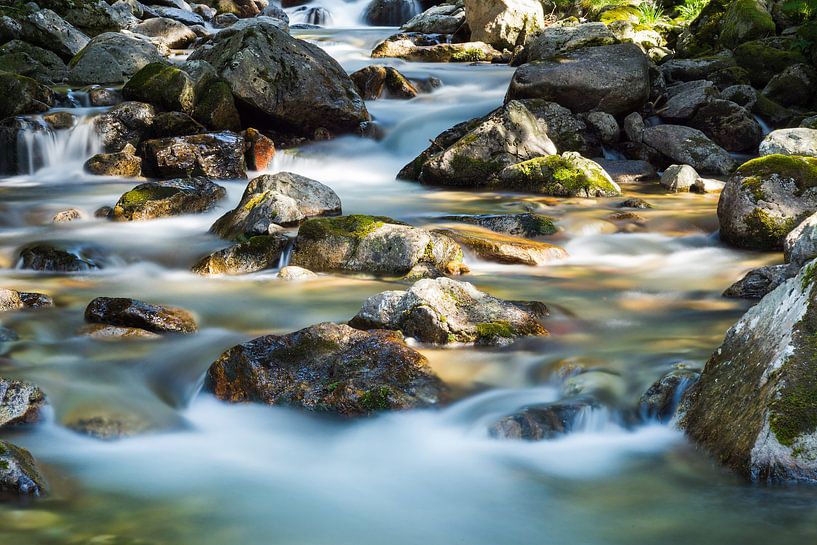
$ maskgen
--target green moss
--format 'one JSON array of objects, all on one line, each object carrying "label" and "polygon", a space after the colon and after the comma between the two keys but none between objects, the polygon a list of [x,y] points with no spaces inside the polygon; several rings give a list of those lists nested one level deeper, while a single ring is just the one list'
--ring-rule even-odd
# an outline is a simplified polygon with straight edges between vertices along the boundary
[{"label": "green moss", "polygon": [[391,392],[391,388],[387,386],[380,386],[382,387],[373,388],[365,392],[360,396],[359,401],[362,408],[368,411],[388,410],[391,406],[391,403],[389,399]]},{"label": "green moss", "polygon": [[755,202],[766,200],[766,195],[762,189],[762,179],[756,176],[752,176],[744,179],[741,183],[742,187],[746,189],[751,192],[754,198]]},{"label": "green moss", "polygon": [[722,45],[729,49],[749,40],[753,40],[775,34],[775,23],[764,5],[757,0],[734,0],[724,14],[720,22],[720,33],[719,40]]},{"label": "green moss", "polygon": [[174,66],[160,62],[154,62],[147,65],[134,74],[122,89],[124,98],[128,100],[134,100],[147,102],[169,111],[181,111],[192,115],[194,108],[194,86],[192,80],[185,72]]},{"label": "green moss", "polygon": [[264,191],[255,195],[248,200],[243,207],[244,210],[248,212],[252,211],[255,207],[265,200],[269,193],[268,191]]},{"label": "green moss", "polygon": [[528,228],[529,233],[534,236],[549,236],[555,234],[558,230],[553,219],[547,216],[537,214],[533,214],[530,219],[531,224]]},{"label": "green moss", "polygon": [[814,282],[817,277],[817,265],[813,264],[809,264],[806,268],[803,273],[803,277],[801,282],[801,286],[803,291],[807,290]]},{"label": "green moss", "polygon": [[465,178],[475,180],[481,183],[486,183],[503,168],[500,162],[473,158],[468,157],[461,153],[456,153],[452,159],[451,166],[457,177],[461,179]]},{"label": "green moss", "polygon": [[330,218],[319,218],[311,219],[302,224],[299,231],[299,236],[311,239],[321,239],[334,236],[359,240],[363,238],[385,224],[403,224],[389,217],[361,215],[350,215]]},{"label": "green moss", "polygon": [[793,447],[800,436],[817,431],[817,334],[814,330],[815,322],[814,312],[811,308],[795,333],[795,344],[799,347],[796,353],[789,358],[782,368],[780,379],[783,386],[778,396],[770,406],[770,428],[780,443],[786,446]]},{"label": "green moss", "polygon": [[737,64],[748,71],[753,85],[760,88],[766,85],[771,78],[791,65],[808,62],[800,52],[786,49],[784,43],[765,40],[755,40],[740,44],[733,50]]},{"label": "green moss", "polygon": [[503,338],[512,338],[516,336],[515,330],[509,322],[505,321],[495,321],[491,322],[487,322],[476,324],[476,332],[479,339],[488,339],[500,337]]},{"label": "green moss", "polygon": [[343,382],[332,382],[334,383],[330,383],[327,387],[327,392],[331,393],[335,392],[337,389],[341,387],[342,383]]},{"label": "green moss", "polygon": [[556,155],[536,158],[509,167],[508,181],[513,184],[523,186],[527,189],[545,194],[559,196],[593,196],[597,194],[610,195],[616,195],[620,192],[606,177],[603,170],[592,162],[571,154],[566,154],[562,156]]},{"label": "green moss", "polygon": [[755,208],[744,220],[747,227],[748,235],[752,242],[751,247],[756,248],[767,248],[771,249],[780,247],[783,240],[797,225],[797,220],[793,219],[778,220],[774,218],[766,211],[760,208]]},{"label": "green moss", "polygon": [[[757,158],[749,161],[739,167],[735,174],[745,177],[762,179],[775,175],[781,178],[794,180],[798,187],[798,195],[806,190],[817,186],[817,158],[810,157],[790,156],[776,154]],[[750,185],[758,182],[749,181]]]},{"label": "green moss", "polygon": [[158,186],[151,184],[143,184],[122,195],[117,205],[126,208],[136,207],[141,206],[150,201],[168,199],[180,191],[177,188]]},{"label": "green moss", "polygon": [[482,50],[474,48],[470,48],[454,52],[451,56],[451,62],[478,62],[488,60],[487,57]]}]

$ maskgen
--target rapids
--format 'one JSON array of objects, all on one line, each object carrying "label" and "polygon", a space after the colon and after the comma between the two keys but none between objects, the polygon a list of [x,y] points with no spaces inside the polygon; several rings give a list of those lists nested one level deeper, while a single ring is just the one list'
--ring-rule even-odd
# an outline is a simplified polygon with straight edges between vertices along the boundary
[{"label": "rapids", "polygon": [[[195,259],[223,244],[206,232],[213,221],[238,201],[247,181],[227,182],[228,198],[212,213],[146,222],[114,223],[96,219],[66,224],[49,223],[55,212],[73,206],[87,212],[114,203],[133,181],[83,175],[82,163],[99,148],[87,121],[98,111],[75,109],[83,118],[75,129],[25,135],[32,156],[42,157],[22,174],[0,181],[0,287],[47,291],[60,303],[54,309],[2,318],[22,338],[0,354],[2,376],[28,379],[45,389],[52,408],[47,422],[23,433],[9,432],[2,436],[30,450],[47,469],[52,496],[27,506],[0,505],[0,542],[16,545],[84,544],[309,545],[512,544],[799,544],[817,541],[817,488],[769,488],[747,485],[694,449],[671,427],[655,423],[633,429],[624,425],[616,411],[589,411],[577,432],[562,439],[535,443],[493,440],[486,433],[489,423],[528,404],[558,400],[563,394],[553,373],[577,362],[610,376],[621,404],[629,404],[675,362],[702,365],[747,305],[720,297],[721,291],[751,267],[774,262],[775,256],[730,250],[717,241],[716,195],[664,194],[655,184],[626,186],[625,192],[656,204],[642,213],[648,226],[622,234],[606,219],[621,199],[585,201],[503,193],[442,190],[394,180],[394,174],[442,130],[501,105],[512,68],[391,62],[409,77],[439,77],[444,87],[410,101],[378,100],[367,105],[387,134],[381,142],[348,137],[277,155],[271,171],[287,170],[312,177],[332,187],[343,200],[344,212],[387,215],[421,225],[442,214],[539,211],[555,217],[562,230],[555,238],[572,257],[542,268],[503,266],[469,259],[473,272],[464,279],[493,294],[510,299],[538,299],[552,306],[551,338],[524,339],[505,349],[419,347],[441,377],[463,394],[462,400],[442,410],[385,415],[349,424],[280,408],[226,405],[198,392],[203,371],[227,347],[267,332],[284,333],[321,321],[344,321],[353,315],[367,296],[402,284],[366,278],[332,277],[296,284],[283,283],[271,271],[238,278],[201,278],[187,271]],[[181,306],[197,314],[203,330],[193,337],[147,343],[94,341],[76,335],[86,303],[97,295],[126,296]],[[335,27],[292,32],[321,46],[351,72],[371,63],[369,50],[395,29],[359,27],[364,2],[327,1]],[[113,256],[106,270],[78,276],[45,275],[15,269],[16,249],[37,240],[59,240],[102,246]],[[75,416],[99,408],[143,422],[153,433],[112,443],[76,435],[60,425]]]}]

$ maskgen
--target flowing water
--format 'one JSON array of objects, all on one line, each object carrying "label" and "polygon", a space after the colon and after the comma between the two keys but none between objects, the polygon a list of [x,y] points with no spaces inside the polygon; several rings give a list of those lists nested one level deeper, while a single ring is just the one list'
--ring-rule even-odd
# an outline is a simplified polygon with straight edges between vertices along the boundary
[{"label": "flowing water", "polygon": [[[327,277],[296,284],[279,281],[273,271],[236,278],[205,279],[187,272],[198,257],[224,245],[206,232],[212,221],[238,201],[247,181],[227,182],[228,198],[212,213],[146,222],[114,223],[95,219],[56,225],[49,221],[56,211],[76,206],[91,216],[96,207],[112,204],[134,181],[83,175],[81,163],[97,149],[83,109],[77,127],[25,141],[45,158],[25,174],[0,180],[0,287],[49,292],[59,304],[53,309],[2,316],[3,324],[17,330],[21,340],[3,345],[0,374],[35,381],[47,392],[51,407],[47,423],[2,435],[30,450],[46,468],[52,495],[26,506],[0,504],[0,542],[17,545],[84,544],[251,545],[374,544],[726,544],[805,543],[817,541],[817,488],[749,486],[716,465],[669,426],[653,424],[632,428],[621,424],[616,410],[585,412],[577,432],[558,440],[530,443],[490,439],[488,424],[528,404],[558,400],[565,395],[559,372],[579,364],[594,371],[573,379],[596,381],[623,405],[632,405],[647,386],[678,362],[701,366],[747,305],[720,297],[721,291],[751,267],[773,262],[778,256],[731,251],[717,241],[716,195],[665,194],[654,184],[624,187],[627,195],[648,199],[656,208],[641,212],[647,222],[624,231],[605,219],[621,200],[557,199],[520,194],[442,190],[393,180],[396,172],[444,129],[500,105],[512,71],[507,67],[392,63],[410,77],[438,77],[444,87],[410,101],[379,100],[367,105],[387,134],[382,141],[343,138],[277,156],[271,171],[290,170],[325,182],[340,194],[345,212],[387,215],[423,226],[440,214],[538,211],[555,217],[562,230],[554,239],[571,253],[567,260],[538,268],[495,265],[470,259],[473,272],[464,279],[501,298],[545,300],[552,308],[551,338],[524,339],[505,349],[419,347],[442,378],[463,394],[462,400],[442,410],[391,414],[355,422],[337,422],[281,408],[225,405],[198,391],[203,371],[224,349],[260,334],[288,332],[321,321],[350,319],[367,296],[403,284],[360,277]],[[150,342],[99,342],[77,335],[86,302],[98,295],[126,296],[185,307],[195,312],[202,327],[198,335]],[[15,270],[17,248],[38,239],[101,247],[112,256],[106,269],[76,277]],[[394,29],[353,27],[364,3],[334,3],[336,28],[294,32],[321,45],[350,72],[372,62],[367,52]],[[150,433],[112,443],[71,433],[62,424],[100,411],[136,422]]]}]

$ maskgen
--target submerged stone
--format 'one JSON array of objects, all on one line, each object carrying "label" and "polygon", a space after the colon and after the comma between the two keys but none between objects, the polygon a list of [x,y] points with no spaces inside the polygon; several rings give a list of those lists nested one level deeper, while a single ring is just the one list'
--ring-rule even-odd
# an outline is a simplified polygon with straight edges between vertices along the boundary
[{"label": "submerged stone", "polygon": [[147,220],[184,214],[205,212],[213,208],[217,202],[225,197],[227,190],[205,178],[196,177],[153,182],[149,182],[139,185],[122,195],[111,212],[109,218],[118,221],[130,221]]},{"label": "submerged stone", "polygon": [[125,327],[134,327],[157,333],[191,333],[196,331],[197,327],[195,319],[191,313],[181,308],[151,304],[133,299],[125,298],[98,297],[90,302],[85,311],[85,320],[90,323],[94,323]]},{"label": "submerged stone", "polygon": [[281,257],[289,244],[290,239],[284,235],[278,234],[254,236],[233,246],[214,252],[198,261],[192,269],[195,273],[208,276],[217,275],[232,275],[247,274],[277,267],[280,263]]}]

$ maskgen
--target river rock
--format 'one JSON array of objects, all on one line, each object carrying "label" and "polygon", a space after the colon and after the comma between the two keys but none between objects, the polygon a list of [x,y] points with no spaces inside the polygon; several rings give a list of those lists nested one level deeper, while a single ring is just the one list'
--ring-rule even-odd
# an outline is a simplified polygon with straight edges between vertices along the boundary
[{"label": "river rock", "polygon": [[4,98],[0,103],[0,119],[21,115],[46,112],[54,103],[55,97],[53,91],[49,88],[28,77],[15,74],[0,72],[0,93]]},{"label": "river rock", "polygon": [[817,157],[817,130],[806,128],[791,128],[787,129],[780,129],[773,131],[766,136],[760,144],[758,153],[762,156],[777,154],[793,156],[804,156]]},{"label": "river rock", "polygon": [[21,424],[26,424],[38,421],[42,410],[46,403],[45,395],[38,387],[19,381],[10,381],[0,377],[0,428]]},{"label": "river rock", "polygon": [[32,44],[52,51],[66,61],[70,59],[86,46],[89,41],[88,37],[50,9],[40,9],[19,20],[21,31],[20,37],[25,41]]},{"label": "river rock", "polygon": [[311,411],[335,413],[347,417],[358,417],[385,410],[403,410],[436,405],[445,399],[445,387],[428,366],[426,358],[407,346],[399,333],[386,331],[360,331],[345,325],[323,323],[286,335],[268,335],[231,348],[212,364],[205,377],[204,389],[222,400],[233,402],[259,402],[271,405],[293,406]]},{"label": "river rock", "polygon": [[141,173],[141,158],[135,155],[136,151],[134,147],[130,144],[126,144],[121,152],[107,153],[98,154],[91,157],[84,165],[84,169],[92,174],[103,176],[130,177],[138,177]]},{"label": "river rock", "polygon": [[86,324],[79,330],[79,334],[98,340],[108,341],[112,341],[124,339],[144,339],[151,340],[160,339],[161,335],[143,329],[132,327],[125,327],[102,324]]},{"label": "river rock", "polygon": [[483,42],[474,42],[454,43],[440,42],[435,39],[430,39],[425,35],[410,34],[400,34],[390,37],[376,46],[372,52],[372,58],[399,58],[407,61],[443,63],[449,62],[464,63],[489,62],[507,62],[510,57]]},{"label": "river rock", "polygon": [[724,291],[724,297],[746,299],[761,299],[779,286],[787,280],[797,275],[799,267],[787,264],[760,267],[752,270]]},{"label": "river rock", "polygon": [[416,13],[416,2],[413,0],[372,0],[363,12],[363,18],[366,23],[373,26],[399,26],[410,20]]},{"label": "river rock", "polygon": [[144,21],[135,26],[132,30],[136,33],[153,38],[166,47],[173,49],[182,49],[192,44],[196,39],[196,34],[184,24],[172,19],[161,17],[156,17]]},{"label": "river rock", "polygon": [[667,98],[666,103],[656,112],[665,120],[671,122],[681,122],[691,119],[701,106],[720,96],[719,90],[712,82],[705,80],[698,80],[680,83],[668,87],[666,94]]},{"label": "river rock", "polygon": [[380,98],[410,99],[416,97],[418,93],[417,88],[404,76],[394,68],[380,65],[370,65],[354,73],[350,77],[355,84],[360,95],[365,100],[374,100]]},{"label": "river rock", "polygon": [[46,294],[33,292],[21,292],[14,290],[4,288],[0,288],[0,312],[5,312],[26,309],[34,309],[45,308],[53,306],[53,299]]},{"label": "river rock", "polygon": [[434,232],[447,236],[475,254],[479,259],[506,264],[517,264],[533,266],[544,265],[552,261],[567,257],[567,252],[561,247],[543,242],[527,240],[521,238],[498,234],[487,230],[459,228],[455,229],[436,229]]},{"label": "river rock", "polygon": [[589,47],[616,44],[618,40],[605,24],[600,22],[589,22],[573,26],[569,25],[557,25],[544,28],[541,33],[530,39],[525,46],[528,62],[547,59],[582,48]]},{"label": "river rock", "polygon": [[156,305],[132,299],[126,298],[97,297],[89,303],[85,311],[85,320],[90,323],[110,325],[124,327],[133,327],[160,334],[167,333],[191,333],[197,330],[196,321],[191,313],[181,308]]},{"label": "river rock", "polygon": [[431,146],[401,172],[398,176],[407,179],[413,179],[429,184],[464,186],[490,185],[503,168],[525,160],[556,153],[556,147],[543,127],[522,102],[512,101],[484,117],[460,124],[440,134],[433,142]]},{"label": "river rock", "polygon": [[333,190],[321,183],[299,175],[285,172],[272,175],[263,175],[252,180],[248,185],[237,207],[217,220],[210,230],[223,238],[233,239],[243,236],[264,235],[275,231],[278,226],[294,226],[311,217],[337,215],[341,214],[341,201]]},{"label": "river rock", "polygon": [[519,45],[524,45],[528,38],[544,27],[544,15],[542,4],[535,0],[465,0],[464,4],[466,20],[471,30],[471,40],[476,41],[482,41],[500,49],[506,48],[511,49]]},{"label": "river rock", "polygon": [[135,101],[148,103],[164,110],[183,112],[189,114],[193,114],[195,101],[194,82],[188,74],[179,68],[168,65],[164,62],[154,62],[144,66],[129,79],[121,91],[125,100]]},{"label": "river rock", "polygon": [[574,431],[585,415],[590,411],[600,408],[599,402],[591,398],[577,398],[527,407],[512,415],[504,417],[490,426],[488,431],[491,437],[499,439],[507,439],[537,441],[555,439]]},{"label": "river rock", "polygon": [[245,146],[243,137],[234,133],[223,131],[223,132],[150,140],[143,142],[143,170],[146,175],[164,178],[202,176],[219,179],[235,179],[246,178],[246,173],[244,156]]},{"label": "river rock", "polygon": [[52,85],[65,81],[68,75],[67,68],[65,64],[59,56],[50,51],[19,40],[12,40],[0,46],[0,71],[9,72],[32,78],[46,85]]},{"label": "river rock", "polygon": [[771,155],[748,161],[729,178],[719,201],[718,212],[721,228],[721,238],[727,243],[741,248],[770,250],[782,248],[785,237],[805,218],[817,211],[817,192],[814,188],[817,184],[817,158],[793,157],[778,155]]},{"label": "river rock", "polygon": [[205,20],[199,15],[191,11],[185,6],[184,8],[159,6],[153,5],[150,9],[159,17],[169,18],[175,20],[188,26],[201,25],[205,25]]},{"label": "river rock", "polygon": [[35,463],[34,459],[28,451],[5,441],[0,441],[0,496],[6,497],[35,496],[45,495],[46,491],[45,481]]},{"label": "river rock", "polygon": [[273,268],[279,266],[282,254],[289,244],[290,239],[282,234],[254,236],[233,246],[212,253],[198,261],[192,268],[193,272],[206,276],[247,274]]},{"label": "river rock", "polygon": [[817,70],[806,64],[798,64],[787,67],[783,72],[774,76],[765,87],[761,93],[769,99],[785,107],[798,107],[809,108],[817,105],[817,100],[814,96],[814,90],[817,86]]},{"label": "river rock", "polygon": [[128,145],[135,146],[149,133],[156,116],[156,112],[152,105],[138,102],[124,102],[115,106],[108,111],[94,118],[94,129],[100,137],[103,149],[107,152],[120,152]]},{"label": "river rock", "polygon": [[18,268],[38,271],[63,273],[86,272],[104,268],[107,264],[107,256],[96,247],[87,245],[67,243],[46,243],[34,243],[21,249],[18,264]]},{"label": "river rock", "polygon": [[707,363],[700,379],[685,395],[680,410],[680,424],[692,440],[709,451],[721,462],[749,479],[760,481],[817,481],[817,398],[814,392],[815,385],[814,346],[812,340],[816,335],[814,263],[803,268],[796,278],[787,281],[761,300],[728,331],[722,344]]},{"label": "river rock", "polygon": [[418,267],[427,267],[435,271],[457,273],[463,269],[461,248],[449,238],[398,222],[390,218],[374,216],[353,215],[334,218],[320,218],[307,220],[299,229],[290,263],[317,272],[332,272],[363,273],[378,276],[405,276]]},{"label": "river rock", "polygon": [[339,64],[320,48],[307,42],[293,38],[272,24],[260,23],[222,37],[221,33],[214,38],[211,46],[198,48],[189,58],[208,61],[230,86],[239,108],[253,112],[253,118],[282,130],[286,129],[305,136],[312,136],[317,129],[324,129],[334,133],[356,132],[362,123],[369,120],[369,115],[350,78]]},{"label": "river rock", "polygon": [[132,221],[147,220],[184,214],[205,212],[212,209],[218,201],[227,196],[224,188],[203,177],[192,177],[194,178],[177,179],[144,183],[139,185],[122,195],[114,207],[109,217],[117,221]]},{"label": "river rock", "polygon": [[807,262],[817,257],[817,214],[812,214],[798,225],[797,227],[788,234],[784,242],[784,254],[786,261],[799,269]]},{"label": "river rock", "polygon": [[157,113],[146,135],[146,138],[153,139],[169,138],[179,136],[188,136],[207,132],[206,128],[187,114],[179,111]]},{"label": "river rock", "polygon": [[166,62],[155,46],[145,37],[137,35],[127,35],[119,33],[104,33],[95,37],[79,52],[71,60],[69,64],[69,79],[72,83],[81,84],[112,84],[124,82],[148,64],[158,62],[162,63]]},{"label": "river rock", "polygon": [[689,165],[700,172],[727,175],[734,171],[736,165],[735,161],[728,152],[713,142],[702,132],[694,128],[677,125],[659,125],[646,128],[643,134],[643,143],[675,162]]},{"label": "river rock", "polygon": [[207,81],[203,86],[199,85],[196,93],[194,110],[192,116],[211,130],[228,130],[236,132],[240,131],[242,126],[240,116],[234,100],[230,86],[226,81],[216,78]]},{"label": "river rock", "polygon": [[[603,152],[599,138],[594,134],[595,130],[588,126],[591,120],[582,115],[575,115],[568,109],[556,103],[538,99],[526,99],[519,101],[536,119],[540,126],[561,152],[572,151],[578,152],[588,157],[600,156]],[[602,112],[595,112],[592,118],[597,120],[599,115],[604,116],[610,115]]]},{"label": "river rock", "polygon": [[317,274],[304,268],[295,266],[286,266],[281,268],[277,276],[283,280],[288,281],[301,281],[319,278]]},{"label": "river rock", "polygon": [[690,191],[700,177],[693,167],[687,165],[670,165],[661,176],[660,181],[661,185],[674,192],[683,192]]},{"label": "river rock", "polygon": [[459,32],[464,29],[470,34],[467,24],[463,2],[455,2],[437,5],[413,17],[402,26],[402,31],[424,34],[447,34],[451,35]]},{"label": "river rock", "polygon": [[246,151],[244,155],[248,170],[261,171],[267,170],[271,164],[276,152],[275,144],[272,140],[254,128],[247,128],[242,134],[245,140]]},{"label": "river rock", "polygon": [[590,47],[567,53],[557,59],[544,60],[526,64],[517,69],[511,81],[506,100],[529,98],[539,98],[555,102],[576,112],[584,112],[594,110],[603,111],[614,115],[627,114],[640,109],[648,99],[650,92],[649,60],[639,47],[633,44],[617,44],[608,46]]},{"label": "river rock", "polygon": [[620,195],[621,189],[604,170],[599,164],[574,152],[566,152],[561,155],[552,155],[531,159],[505,168],[499,175],[503,187],[554,196],[571,197],[608,197]]},{"label": "river rock", "polygon": [[639,414],[643,420],[652,421],[656,420],[663,423],[670,421],[674,416],[683,395],[689,387],[699,380],[701,374],[700,369],[691,368],[683,364],[677,364],[673,369],[663,375],[645,391],[639,400]]},{"label": "river rock", "polygon": [[386,291],[367,299],[358,313],[350,322],[352,326],[362,329],[378,328],[397,330],[420,341],[438,344],[460,342],[496,345],[510,343],[516,337],[548,335],[542,321],[548,314],[546,305],[536,302],[511,302],[498,299],[476,289],[472,284],[444,278],[418,280],[408,291]]},{"label": "river rock", "polygon": [[530,213],[520,213],[516,214],[494,214],[472,215],[459,215],[445,216],[439,219],[446,221],[450,221],[478,226],[502,234],[527,238],[534,238],[552,235],[556,233],[557,229],[552,218],[540,214]]},{"label": "river rock", "polygon": [[626,184],[650,182],[654,182],[659,177],[655,169],[649,162],[641,160],[619,160],[597,159],[595,161],[610,177],[617,185]]},{"label": "river rock", "polygon": [[697,110],[694,116],[688,121],[689,125],[702,131],[717,144],[729,152],[754,151],[763,138],[763,129],[749,110],[733,102],[727,100],[713,99],[702,105]]}]

